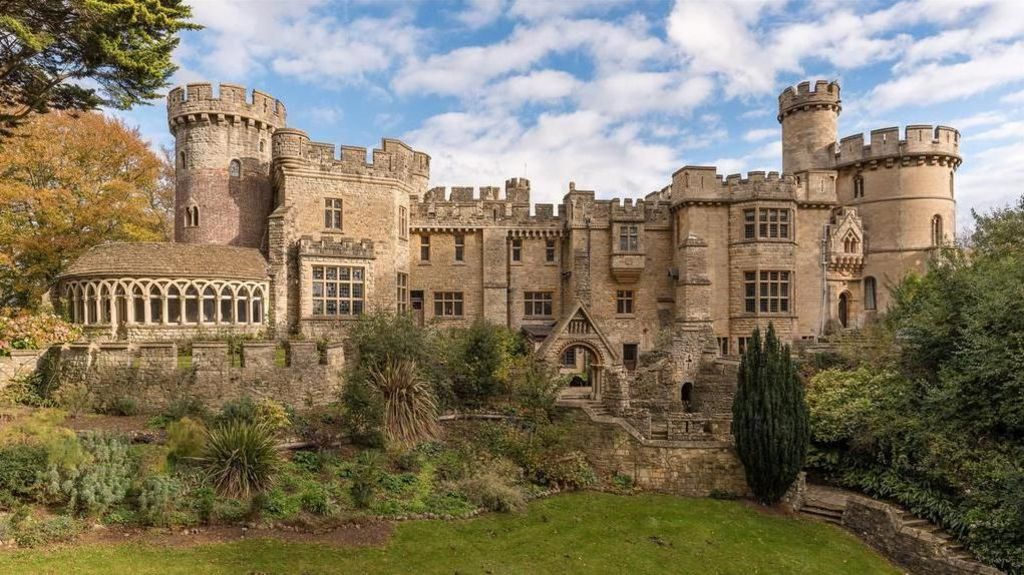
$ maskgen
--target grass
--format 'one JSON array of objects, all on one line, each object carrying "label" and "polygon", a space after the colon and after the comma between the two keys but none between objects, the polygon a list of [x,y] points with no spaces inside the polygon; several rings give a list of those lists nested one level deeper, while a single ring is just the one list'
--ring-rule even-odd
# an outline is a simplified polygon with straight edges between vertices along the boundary
[{"label": "grass", "polygon": [[555,573],[604,573],[801,574],[900,574],[898,570],[850,534],[834,526],[803,519],[773,515],[741,502],[648,495],[628,497],[597,493],[575,493],[533,502],[525,515],[488,515],[473,520],[449,522],[419,521],[400,524],[393,539],[382,548],[348,548],[264,540],[249,540],[187,548],[167,548],[135,544],[74,546],[54,549],[0,552],[0,573],[120,574],[263,573],[359,573],[363,575],[406,572],[524,574]]}]

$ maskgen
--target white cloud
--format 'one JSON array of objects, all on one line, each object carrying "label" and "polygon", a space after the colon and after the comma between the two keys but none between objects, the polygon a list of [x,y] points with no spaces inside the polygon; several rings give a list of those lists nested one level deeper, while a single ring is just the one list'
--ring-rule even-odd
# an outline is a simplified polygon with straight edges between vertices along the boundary
[{"label": "white cloud", "polygon": [[539,102],[549,102],[561,100],[573,95],[583,86],[582,82],[569,73],[558,70],[539,70],[528,74],[511,77],[485,88],[487,104],[513,108],[523,104]]},{"label": "white cloud", "polygon": [[1024,181],[1024,140],[1018,140],[1003,146],[994,147],[971,154],[957,176],[956,187],[958,206],[961,212],[959,216],[961,226],[969,224],[967,216],[971,208],[984,211],[1016,201],[1021,195],[1021,190],[1017,182]]},{"label": "white cloud", "polygon": [[746,132],[743,137],[744,141],[753,143],[754,142],[759,142],[771,138],[779,137],[781,131],[777,128],[767,128],[763,129],[753,129]]},{"label": "white cloud", "polygon": [[1013,104],[1024,104],[1024,90],[1022,90],[1017,92],[1011,93],[1001,97],[1000,101],[1004,103]]},{"label": "white cloud", "polygon": [[534,21],[544,20],[556,17],[564,17],[590,13],[604,13],[621,5],[630,3],[635,0],[515,0],[509,12],[511,16]]},{"label": "white cloud", "polygon": [[505,6],[504,0],[466,0],[466,9],[460,12],[455,16],[457,20],[471,28],[479,28],[491,24],[500,17]]}]

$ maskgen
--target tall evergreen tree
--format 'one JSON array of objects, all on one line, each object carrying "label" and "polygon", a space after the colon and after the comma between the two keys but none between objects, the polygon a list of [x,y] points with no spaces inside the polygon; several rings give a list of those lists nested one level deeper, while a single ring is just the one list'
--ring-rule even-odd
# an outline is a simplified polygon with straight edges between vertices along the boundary
[{"label": "tall evergreen tree", "polygon": [[773,504],[781,500],[803,466],[809,442],[809,417],[804,398],[804,391],[791,358],[789,346],[780,344],[773,327],[770,323],[763,341],[759,328],[755,332],[741,359],[738,377],[738,387],[733,406],[733,421],[732,428],[738,454],[745,468],[747,482],[756,499],[764,504]]}]

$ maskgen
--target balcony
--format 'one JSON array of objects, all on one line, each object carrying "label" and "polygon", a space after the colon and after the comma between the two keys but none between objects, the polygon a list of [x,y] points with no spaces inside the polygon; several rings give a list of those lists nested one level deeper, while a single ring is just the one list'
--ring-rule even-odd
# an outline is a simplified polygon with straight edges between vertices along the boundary
[{"label": "balcony", "polygon": [[613,278],[618,282],[623,283],[633,283],[639,280],[645,265],[645,255],[641,252],[632,252],[628,253],[613,253],[611,257],[611,270]]}]

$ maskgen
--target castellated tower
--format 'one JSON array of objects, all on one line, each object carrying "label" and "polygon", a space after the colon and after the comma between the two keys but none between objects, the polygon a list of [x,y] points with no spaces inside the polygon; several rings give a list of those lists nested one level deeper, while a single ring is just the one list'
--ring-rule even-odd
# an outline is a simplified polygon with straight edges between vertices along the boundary
[{"label": "castellated tower", "polygon": [[833,167],[832,149],[837,139],[837,127],[838,117],[841,111],[840,88],[838,83],[818,80],[811,92],[810,82],[800,83],[795,90],[791,87],[782,92],[779,97],[779,111],[777,119],[782,125],[783,158],[782,163],[783,173],[793,174],[807,170],[818,169],[829,169]]},{"label": "castellated tower", "polygon": [[270,178],[271,134],[287,122],[284,104],[267,94],[254,90],[249,99],[243,86],[222,83],[216,96],[212,84],[200,83],[170,90],[167,101],[169,128],[175,139],[175,157],[177,182],[175,198],[175,241],[185,243],[211,243],[260,248],[267,246],[267,218],[272,208],[272,188]]}]

